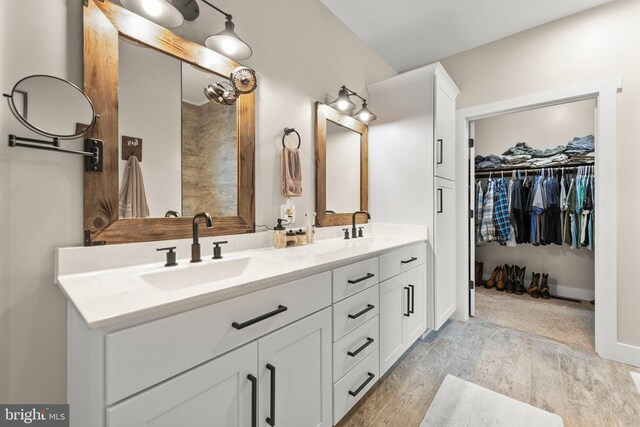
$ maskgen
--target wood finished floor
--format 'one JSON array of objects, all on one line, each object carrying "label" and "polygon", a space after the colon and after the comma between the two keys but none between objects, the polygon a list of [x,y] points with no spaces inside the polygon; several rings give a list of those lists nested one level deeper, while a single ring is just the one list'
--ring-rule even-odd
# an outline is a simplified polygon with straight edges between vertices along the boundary
[{"label": "wood finished floor", "polygon": [[602,359],[593,353],[537,335],[500,326],[480,320],[473,319],[465,323],[450,320],[430,342],[418,341],[406,354],[339,423],[338,427],[370,427],[374,426],[411,427],[420,425],[443,379],[449,374],[562,416],[565,426],[640,426],[640,397],[629,371],[640,372],[640,369]]}]

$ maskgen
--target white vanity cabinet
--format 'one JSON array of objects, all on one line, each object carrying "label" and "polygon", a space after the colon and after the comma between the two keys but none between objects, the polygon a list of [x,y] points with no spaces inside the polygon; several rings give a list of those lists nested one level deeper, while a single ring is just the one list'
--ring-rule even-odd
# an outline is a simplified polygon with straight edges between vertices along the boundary
[{"label": "white vanity cabinet", "polygon": [[[380,374],[383,375],[400,357],[427,329],[427,318],[430,301],[427,297],[426,286],[426,277],[427,271],[425,263],[426,253],[426,245],[416,245],[397,252],[381,256],[381,278],[392,276],[380,284]],[[408,269],[408,264],[413,267]]]},{"label": "white vanity cabinet", "polygon": [[186,373],[111,407],[107,411],[107,427],[141,427],[151,425],[155,427],[174,427],[179,426],[202,427],[208,426],[241,427],[250,426],[252,418],[257,416],[254,394],[257,390],[257,366],[258,344],[253,342],[232,352],[211,361]]},{"label": "white vanity cabinet", "polygon": [[333,390],[334,424],[338,422],[366,393],[379,380],[379,289],[378,285],[379,271],[379,257],[375,257],[342,267],[333,270]]},{"label": "white vanity cabinet", "polygon": [[248,427],[252,426],[319,427],[335,425],[369,391],[391,364],[425,332],[429,298],[425,288],[426,266],[426,243],[413,244],[385,252],[322,272],[215,303],[150,320],[132,320],[101,328],[89,328],[73,305],[69,304],[68,381],[71,427],[175,427]]},{"label": "white vanity cabinet", "polygon": [[434,132],[435,136],[434,155],[435,176],[453,181],[455,181],[455,117],[456,113],[455,100],[458,94],[458,90],[448,77],[436,71],[434,120],[435,124]]},{"label": "white vanity cabinet", "polygon": [[435,183],[436,205],[434,248],[435,261],[434,265],[435,321],[435,330],[439,329],[451,316],[456,311],[456,267],[455,262],[456,256],[455,239],[456,233],[455,224],[456,220],[455,203],[455,182],[444,179],[437,178]]}]

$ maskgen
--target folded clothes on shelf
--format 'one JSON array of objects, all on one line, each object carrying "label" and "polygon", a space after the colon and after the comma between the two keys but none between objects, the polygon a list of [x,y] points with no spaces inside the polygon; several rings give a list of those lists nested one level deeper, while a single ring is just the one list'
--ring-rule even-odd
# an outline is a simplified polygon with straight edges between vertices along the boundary
[{"label": "folded clothes on shelf", "polygon": [[551,157],[533,158],[527,162],[527,165],[534,167],[545,167],[555,165],[560,165],[569,163],[570,160],[568,156],[564,154],[558,154]]},{"label": "folded clothes on shelf", "polygon": [[517,155],[506,155],[502,157],[502,161],[504,165],[520,165],[525,164],[532,158],[531,155],[525,154],[521,154]]},{"label": "folded clothes on shelf", "polygon": [[590,153],[594,151],[595,139],[593,135],[589,135],[582,137],[574,137],[572,141],[569,142],[565,151],[565,154],[572,156],[577,155],[584,155]]},{"label": "folded clothes on shelf", "polygon": [[498,156],[494,155],[485,156],[477,155],[475,158],[475,166],[477,169],[500,168],[502,164],[502,160]]},{"label": "folded clothes on shelf", "polygon": [[503,156],[513,156],[528,155],[532,157],[550,157],[561,153],[565,151],[566,147],[562,145],[558,145],[557,147],[542,150],[540,149],[535,149],[531,147],[525,142],[518,142],[515,146],[511,147],[503,153]]}]

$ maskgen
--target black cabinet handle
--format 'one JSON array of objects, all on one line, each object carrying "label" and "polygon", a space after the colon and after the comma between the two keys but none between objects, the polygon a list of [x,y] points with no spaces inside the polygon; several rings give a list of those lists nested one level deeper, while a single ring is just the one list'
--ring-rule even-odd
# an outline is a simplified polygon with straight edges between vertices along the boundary
[{"label": "black cabinet handle", "polygon": [[347,316],[351,319],[355,319],[363,315],[369,311],[375,308],[375,306],[370,304],[367,304],[367,308],[366,308],[359,312],[355,314],[350,314]]},{"label": "black cabinet handle", "polygon": [[271,317],[272,317],[285,311],[287,311],[288,307],[279,304],[278,309],[262,315],[255,318],[242,323],[234,322],[232,323],[232,327],[238,330],[240,330]]},{"label": "black cabinet handle", "polygon": [[266,419],[266,423],[273,427],[275,424],[275,409],[276,401],[275,403],[276,387],[276,369],[272,364],[267,364],[266,367],[271,373],[270,392],[271,396],[270,407],[270,415]]},{"label": "black cabinet handle", "polygon": [[365,343],[360,347],[356,350],[352,352],[353,351],[349,351],[347,352],[348,356],[354,357],[356,356],[367,347],[374,342],[374,339],[369,337],[367,338],[367,342]]},{"label": "black cabinet handle", "polygon": [[419,258],[413,257],[412,257],[408,260],[401,260],[401,264],[408,264],[417,260]]},{"label": "black cabinet handle", "polygon": [[407,286],[410,288],[411,292],[411,305],[409,311],[410,314],[414,314],[415,292],[415,286],[410,284]]},{"label": "black cabinet handle", "polygon": [[360,278],[351,280],[352,279],[348,280],[349,285],[350,284],[356,284],[360,282],[374,277],[375,275],[372,273],[367,273],[366,275]]},{"label": "black cabinet handle", "polygon": [[247,374],[247,378],[251,383],[252,390],[251,395],[251,427],[257,427],[257,417],[256,419],[257,413],[257,378],[251,374]]},{"label": "black cabinet handle", "polygon": [[437,141],[439,145],[439,154],[437,162],[437,164],[443,164],[443,139],[438,139]]},{"label": "black cabinet handle", "polygon": [[349,393],[350,395],[355,397],[358,393],[362,391],[375,376],[376,375],[368,371],[368,377],[363,384],[358,387],[355,391],[351,391],[350,389]]},{"label": "black cabinet handle", "polygon": [[410,308],[410,288],[408,287],[404,287],[404,291],[405,289],[407,292],[407,305],[406,303],[407,310],[404,314],[405,317],[410,317],[411,312],[409,306]]},{"label": "black cabinet handle", "polygon": [[438,191],[439,199],[439,204],[438,208],[437,213],[443,213],[443,190],[442,188],[438,188],[437,191]]}]

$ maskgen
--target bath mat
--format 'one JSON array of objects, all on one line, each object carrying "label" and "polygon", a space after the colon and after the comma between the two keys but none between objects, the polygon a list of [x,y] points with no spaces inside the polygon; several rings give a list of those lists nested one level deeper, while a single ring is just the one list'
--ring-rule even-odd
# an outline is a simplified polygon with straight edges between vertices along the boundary
[{"label": "bath mat", "polygon": [[451,375],[447,375],[440,387],[420,427],[462,427],[466,426],[483,427],[563,427],[563,421],[559,416],[463,380]]}]

